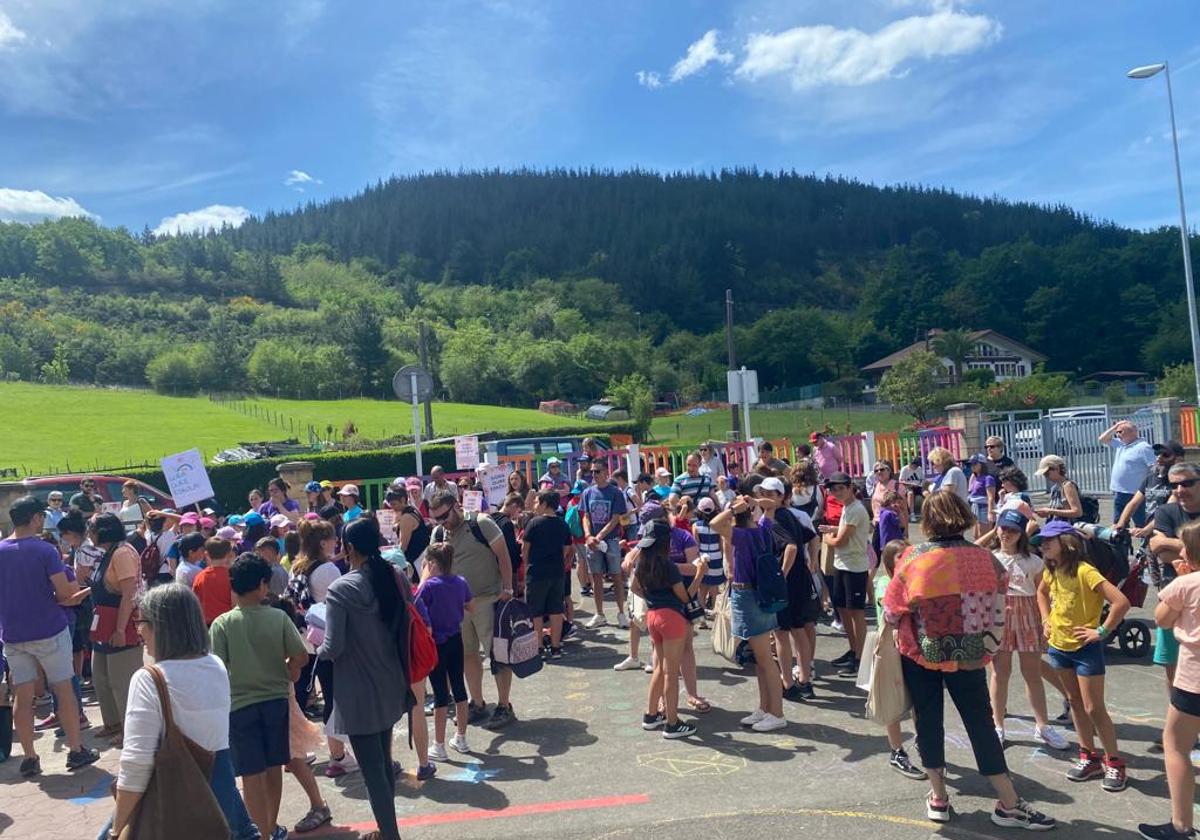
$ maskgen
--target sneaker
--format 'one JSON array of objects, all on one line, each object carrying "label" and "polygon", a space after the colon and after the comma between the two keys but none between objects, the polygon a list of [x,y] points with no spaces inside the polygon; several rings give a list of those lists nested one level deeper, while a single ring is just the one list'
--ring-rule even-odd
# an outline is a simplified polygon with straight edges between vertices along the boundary
[{"label": "sneaker", "polygon": [[1069,701],[1064,699],[1062,712],[1058,716],[1053,719],[1053,722],[1065,725],[1070,725],[1073,721],[1071,713],[1071,707]]},{"label": "sneaker", "polygon": [[783,690],[782,695],[783,699],[793,702],[799,702],[804,699],[798,682],[793,684],[793,685]]},{"label": "sneaker", "polygon": [[801,682],[800,670],[798,665],[792,665],[792,675],[794,682],[799,683]]},{"label": "sneaker", "polygon": [[936,801],[931,791],[926,798],[926,814],[928,819],[935,822],[948,823],[951,818],[951,807],[948,799],[941,802]]},{"label": "sneaker", "polygon": [[505,705],[497,704],[494,709],[490,720],[484,724],[484,728],[491,730],[495,730],[503,728],[511,723],[516,719],[511,704]]},{"label": "sneaker", "polygon": [[889,765],[895,770],[907,778],[915,780],[923,780],[927,778],[927,774],[922,770],[913,765],[904,748],[895,750],[891,751]]},{"label": "sneaker", "polygon": [[270,835],[270,840],[287,840],[289,833],[288,829],[286,827],[277,824],[271,832]]},{"label": "sneaker", "polygon": [[431,746],[428,753],[430,760],[435,761],[447,761],[449,757],[446,748],[445,744],[434,743]]},{"label": "sneaker", "polygon": [[465,754],[470,753],[471,751],[465,735],[455,734],[450,741],[450,747],[457,752]]},{"label": "sneaker", "polygon": [[767,717],[767,713],[761,709],[757,709],[749,715],[740,720],[739,722],[741,726],[751,727],[758,723],[766,717]]},{"label": "sneaker", "polygon": [[816,698],[815,692],[811,681],[807,682],[802,682],[798,683],[801,699],[806,701],[813,700]]},{"label": "sneaker", "polygon": [[432,778],[436,775],[437,770],[436,766],[431,763],[419,768],[417,774],[417,781],[426,781]]},{"label": "sneaker", "polygon": [[591,596],[593,591],[591,585],[582,585],[580,591],[580,596]]},{"label": "sneaker", "polygon": [[1171,821],[1164,824],[1138,824],[1138,831],[1140,835],[1148,840],[1185,840],[1196,837],[1196,831],[1192,829],[1181,831],[1175,828]]},{"label": "sneaker", "polygon": [[624,671],[639,670],[643,667],[643,663],[638,659],[628,655],[625,659],[613,666],[613,671]]},{"label": "sneaker", "polygon": [[666,726],[666,719],[664,714],[660,712],[653,715],[647,714],[643,714],[642,726],[643,730],[652,731],[662,728]]},{"label": "sneaker", "polygon": [[857,659],[853,659],[843,664],[836,673],[841,676],[850,676],[855,677],[858,673],[861,665]]},{"label": "sneaker", "polygon": [[597,613],[584,624],[585,629],[595,629],[603,627],[607,625],[607,619],[603,613]]},{"label": "sneaker", "polygon": [[482,703],[478,705],[470,703],[468,709],[468,723],[474,725],[480,724],[490,718],[489,712],[486,703]]},{"label": "sneaker", "polygon": [[760,720],[751,726],[753,730],[759,732],[766,732],[773,731],[785,728],[788,722],[785,718],[772,715],[768,713]]},{"label": "sneaker", "polygon": [[40,763],[40,758],[36,757],[28,757],[23,759],[19,767],[19,772],[22,777],[29,778],[40,775],[42,771]]},{"label": "sneaker", "polygon": [[831,624],[832,629],[837,632],[844,632],[844,626],[839,619],[835,618]]},{"label": "sneaker", "polygon": [[1056,821],[1033,808],[1029,803],[1019,798],[1014,808],[1005,808],[1002,803],[997,802],[991,815],[991,821],[997,826],[1009,828],[1022,828],[1034,831],[1046,831],[1056,827]]},{"label": "sneaker", "polygon": [[643,671],[648,674],[652,674],[654,670],[652,662],[648,661],[642,667]]},{"label": "sneaker", "polygon": [[1086,750],[1080,749],[1079,758],[1074,766],[1066,772],[1066,777],[1072,781],[1081,782],[1105,776],[1105,768],[1098,753],[1090,753]]},{"label": "sneaker", "polygon": [[562,642],[573,641],[578,641],[579,639],[577,627],[574,622],[564,622],[561,638]]},{"label": "sneaker", "polygon": [[1104,777],[1101,785],[1106,792],[1120,792],[1126,788],[1126,770],[1124,762],[1120,758],[1112,759],[1105,759],[1104,766]]},{"label": "sneaker", "polygon": [[1039,739],[1050,748],[1056,750],[1064,750],[1069,747],[1069,743],[1065,737],[1054,728],[1049,726],[1043,727],[1035,726],[1034,733],[1035,738]]},{"label": "sneaker", "polygon": [[79,750],[69,752],[67,757],[66,766],[68,770],[76,770],[92,764],[99,760],[100,754],[97,750],[85,747],[81,747]]},{"label": "sneaker", "polygon": [[679,721],[673,725],[666,725],[663,730],[663,738],[670,740],[685,738],[697,733],[698,729],[695,725],[683,721]]},{"label": "sneaker", "polygon": [[319,806],[310,809],[306,815],[294,826],[294,831],[298,833],[306,833],[314,830],[332,821],[331,812],[327,806]]},{"label": "sneaker", "polygon": [[358,770],[358,765],[353,755],[348,752],[340,759],[336,760],[331,758],[325,770],[326,777],[333,778],[337,778]]},{"label": "sneaker", "polygon": [[856,658],[853,649],[846,651],[844,654],[830,661],[830,664],[834,666],[839,666],[844,665],[848,662],[852,661]]},{"label": "sneaker", "polygon": [[56,713],[52,713],[43,718],[37,719],[34,723],[34,731],[41,731],[53,728],[59,725],[58,719]]},{"label": "sneaker", "polygon": [[550,652],[550,658],[553,660],[560,660],[563,655],[563,650],[561,646],[557,647],[551,647]]},{"label": "sneaker", "polygon": [[629,617],[623,612],[619,612],[617,615],[617,624],[620,629],[628,629],[630,625]]}]

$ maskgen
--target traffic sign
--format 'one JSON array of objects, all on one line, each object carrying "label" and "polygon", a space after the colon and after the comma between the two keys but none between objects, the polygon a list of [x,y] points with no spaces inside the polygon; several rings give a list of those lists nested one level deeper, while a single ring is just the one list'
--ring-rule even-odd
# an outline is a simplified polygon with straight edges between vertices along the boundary
[{"label": "traffic sign", "polygon": [[[395,394],[400,400],[423,402],[429,398],[433,389],[433,382],[431,374],[419,365],[406,365],[396,372],[392,381],[392,386]],[[415,398],[414,395],[414,374],[415,376]]]},{"label": "traffic sign", "polygon": [[728,400],[730,404],[752,405],[759,403],[759,394],[757,374],[757,370],[748,370],[744,367],[739,370],[727,370]]}]

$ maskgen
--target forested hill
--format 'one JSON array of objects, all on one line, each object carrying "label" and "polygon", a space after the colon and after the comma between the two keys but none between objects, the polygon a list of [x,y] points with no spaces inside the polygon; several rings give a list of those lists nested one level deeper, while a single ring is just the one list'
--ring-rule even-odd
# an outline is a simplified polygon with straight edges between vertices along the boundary
[{"label": "forested hill", "polygon": [[416,256],[422,263],[418,273],[449,282],[517,287],[536,277],[593,276],[608,280],[635,296],[641,310],[678,314],[681,302],[686,305],[688,327],[704,329],[720,323],[724,288],[734,285],[740,298],[766,305],[790,305],[801,299],[843,307],[853,302],[852,290],[814,281],[833,263],[845,265],[909,243],[922,229],[936,231],[939,249],[973,257],[989,246],[1025,239],[1037,245],[1057,246],[1086,231],[1099,246],[1121,246],[1129,234],[1113,225],[1098,224],[1065,207],[1045,207],[961,196],[946,190],[904,186],[879,188],[844,179],[735,169],[709,175],[587,171],[445,173],[390,179],[353,196],[253,220],[223,234],[238,247],[289,254],[298,243],[326,243],[339,258],[373,257],[390,269]]}]

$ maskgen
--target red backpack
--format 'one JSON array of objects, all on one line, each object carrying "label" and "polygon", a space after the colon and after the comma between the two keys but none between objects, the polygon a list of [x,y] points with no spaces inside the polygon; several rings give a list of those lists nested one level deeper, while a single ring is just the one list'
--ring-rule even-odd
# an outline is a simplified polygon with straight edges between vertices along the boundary
[{"label": "red backpack", "polygon": [[162,557],[157,538],[152,535],[147,545],[140,555],[140,570],[142,578],[146,585],[154,583],[160,571],[162,564]]},{"label": "red backpack", "polygon": [[410,602],[407,609],[410,617],[409,634],[410,658],[409,662],[410,682],[414,684],[425,680],[439,662],[437,646],[431,632],[414,603]]}]

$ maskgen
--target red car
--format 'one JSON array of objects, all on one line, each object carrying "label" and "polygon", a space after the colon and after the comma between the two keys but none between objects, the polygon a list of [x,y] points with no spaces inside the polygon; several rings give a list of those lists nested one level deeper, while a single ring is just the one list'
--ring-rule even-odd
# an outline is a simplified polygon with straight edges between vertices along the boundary
[{"label": "red car", "polygon": [[[88,478],[95,482],[95,492],[106,503],[116,503],[118,510],[123,498],[121,490],[123,484],[131,479],[119,476],[84,473],[80,474],[67,474],[43,477],[32,477],[19,480],[0,483],[0,530],[7,533],[12,527],[8,517],[8,509],[17,498],[27,495],[32,495],[45,502],[49,493],[56,490],[62,492],[65,508],[72,496],[80,491],[80,482]],[[138,486],[137,495],[146,499],[154,509],[175,508],[174,500],[166,493],[141,481],[133,479]]]}]

